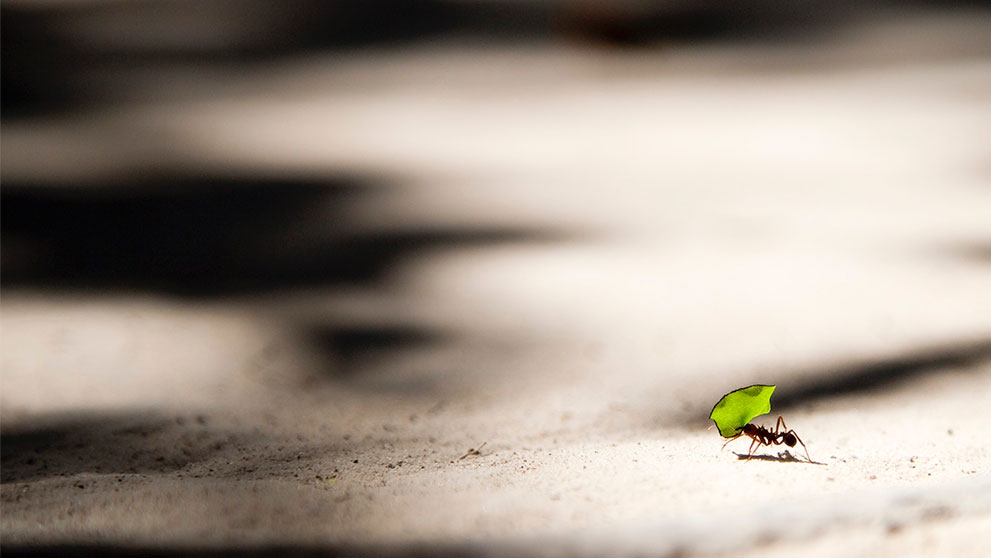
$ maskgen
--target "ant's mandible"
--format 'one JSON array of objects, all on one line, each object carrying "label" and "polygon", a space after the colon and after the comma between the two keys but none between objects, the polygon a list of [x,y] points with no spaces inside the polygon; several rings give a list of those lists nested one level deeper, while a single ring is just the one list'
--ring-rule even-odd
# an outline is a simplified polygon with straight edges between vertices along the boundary
[{"label": "ant's mandible", "polygon": [[812,461],[809,456],[807,448],[804,443],[793,429],[788,429],[784,421],[782,416],[779,415],[776,426],[773,432],[762,425],[757,425],[750,423],[744,426],[740,433],[734,436],[724,443],[723,448],[729,443],[742,436],[746,436],[753,440],[748,451],[748,459],[752,457],[757,448],[763,445],[768,446],[785,444],[792,449],[797,443],[802,445],[810,462]]}]

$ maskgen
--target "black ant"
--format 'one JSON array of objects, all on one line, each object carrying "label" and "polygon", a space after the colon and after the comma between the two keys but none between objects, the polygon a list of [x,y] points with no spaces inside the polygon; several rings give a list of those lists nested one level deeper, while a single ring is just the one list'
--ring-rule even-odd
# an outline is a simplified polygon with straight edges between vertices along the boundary
[{"label": "black ant", "polygon": [[746,436],[753,440],[748,451],[748,459],[752,457],[757,448],[763,445],[769,446],[785,444],[792,449],[797,443],[802,445],[810,462],[812,461],[808,453],[807,448],[804,443],[793,429],[788,429],[784,421],[782,416],[779,415],[776,426],[773,432],[762,425],[757,425],[750,423],[744,426],[741,432],[729,439],[723,446],[723,449],[730,442],[742,436]]}]

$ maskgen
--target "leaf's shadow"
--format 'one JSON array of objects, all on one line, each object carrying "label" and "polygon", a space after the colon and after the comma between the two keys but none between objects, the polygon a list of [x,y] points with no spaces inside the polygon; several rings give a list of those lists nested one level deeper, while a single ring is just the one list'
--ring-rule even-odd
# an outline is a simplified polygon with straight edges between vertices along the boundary
[{"label": "leaf's shadow", "polygon": [[783,463],[796,463],[816,465],[827,465],[826,463],[818,462],[799,458],[790,453],[786,450],[775,455],[764,454],[756,455],[750,455],[741,453],[733,452],[739,460],[750,461],[754,460],[778,462]]}]

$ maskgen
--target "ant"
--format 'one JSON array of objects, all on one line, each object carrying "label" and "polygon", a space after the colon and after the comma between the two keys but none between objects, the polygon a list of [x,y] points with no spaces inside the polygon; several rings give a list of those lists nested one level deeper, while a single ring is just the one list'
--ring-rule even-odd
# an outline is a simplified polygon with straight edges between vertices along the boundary
[{"label": "ant", "polygon": [[729,443],[741,436],[748,436],[752,441],[748,454],[748,459],[752,457],[756,449],[763,445],[769,446],[773,444],[778,445],[784,444],[793,449],[797,442],[802,445],[810,462],[812,461],[808,453],[807,448],[804,443],[793,429],[788,429],[781,415],[779,415],[776,426],[773,432],[764,426],[749,423],[737,434],[724,443],[723,448]]}]

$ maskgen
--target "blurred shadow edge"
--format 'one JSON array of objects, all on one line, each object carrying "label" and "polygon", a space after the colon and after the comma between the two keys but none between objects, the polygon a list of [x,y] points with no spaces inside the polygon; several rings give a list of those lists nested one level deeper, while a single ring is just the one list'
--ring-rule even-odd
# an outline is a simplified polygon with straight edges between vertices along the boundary
[{"label": "blurred shadow edge", "polygon": [[401,262],[432,250],[481,247],[511,243],[569,241],[571,234],[540,227],[488,225],[449,225],[393,226],[377,229],[357,225],[349,217],[353,208],[371,194],[394,188],[370,177],[343,177],[320,180],[161,176],[119,186],[57,188],[5,184],[2,193],[2,280],[4,287],[113,293],[146,292],[193,298],[269,293],[308,287],[380,283]]},{"label": "blurred shadow edge", "polygon": [[973,370],[978,365],[991,361],[991,337],[932,346],[891,356],[866,359],[824,366],[802,376],[807,379],[780,392],[775,399],[775,407],[781,409],[794,408],[821,400],[849,395],[877,393],[915,379],[955,372],[959,373]]},{"label": "blurred shadow edge", "polygon": [[363,546],[340,544],[314,545],[281,545],[209,547],[180,546],[158,547],[145,547],[129,545],[81,544],[47,545],[3,544],[0,549],[5,558],[52,558],[65,556],[103,558],[164,558],[176,556],[199,558],[267,558],[368,557],[399,558],[480,556],[493,554],[464,545],[373,545]]},{"label": "blurred shadow edge", "polygon": [[[496,43],[532,43],[554,39],[605,47],[636,47],[674,41],[703,42],[717,40],[802,40],[830,33],[854,20],[875,17],[878,8],[849,0],[797,2],[778,0],[732,3],[703,0],[652,3],[630,0],[615,2],[481,2],[362,0],[272,2],[268,0],[193,0],[62,2],[16,0],[1,4],[3,118],[27,117],[44,114],[69,113],[114,102],[112,87],[92,88],[93,77],[111,70],[161,68],[185,64],[235,65],[322,52],[342,52],[366,48],[397,47],[449,37]],[[930,2],[902,2],[901,9],[930,4],[946,9],[970,2]]]}]

